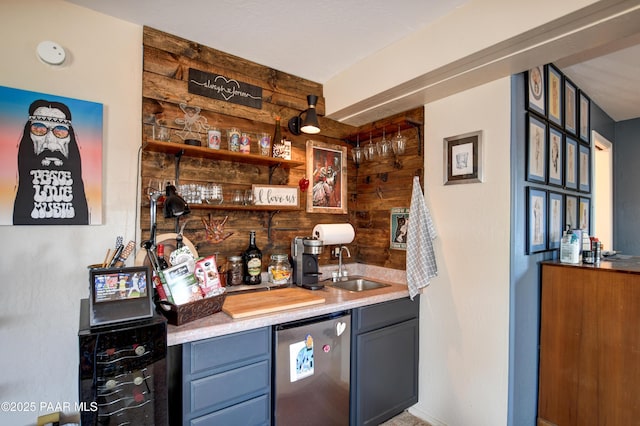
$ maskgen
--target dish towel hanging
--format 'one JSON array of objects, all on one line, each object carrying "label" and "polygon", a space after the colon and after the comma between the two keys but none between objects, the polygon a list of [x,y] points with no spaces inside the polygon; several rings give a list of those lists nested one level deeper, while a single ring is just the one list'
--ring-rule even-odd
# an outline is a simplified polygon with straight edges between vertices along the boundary
[{"label": "dish towel hanging", "polygon": [[410,215],[407,232],[406,261],[406,269],[407,281],[410,298],[413,300],[416,295],[420,293],[420,289],[429,285],[430,279],[438,275],[437,267],[433,245],[433,241],[436,237],[436,232],[430,212],[425,203],[423,194],[418,176],[414,176],[411,202],[410,207]]}]

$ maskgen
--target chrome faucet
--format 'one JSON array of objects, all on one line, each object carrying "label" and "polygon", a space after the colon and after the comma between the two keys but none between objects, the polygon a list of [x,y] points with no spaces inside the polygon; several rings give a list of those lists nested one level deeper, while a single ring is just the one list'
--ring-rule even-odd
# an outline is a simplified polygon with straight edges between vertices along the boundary
[{"label": "chrome faucet", "polygon": [[347,255],[350,259],[351,255],[349,249],[345,246],[341,246],[335,250],[339,251],[338,252],[339,261],[338,278],[338,279],[342,278],[344,274],[343,270],[342,255],[343,250],[346,250],[347,254]]}]

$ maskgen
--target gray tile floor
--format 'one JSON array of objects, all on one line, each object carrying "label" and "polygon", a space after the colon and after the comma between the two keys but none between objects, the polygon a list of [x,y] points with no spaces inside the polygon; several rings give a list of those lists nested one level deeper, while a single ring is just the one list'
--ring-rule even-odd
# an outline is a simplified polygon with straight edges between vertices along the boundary
[{"label": "gray tile floor", "polygon": [[419,418],[412,415],[407,411],[404,412],[393,418],[381,424],[380,426],[431,426],[429,423]]}]

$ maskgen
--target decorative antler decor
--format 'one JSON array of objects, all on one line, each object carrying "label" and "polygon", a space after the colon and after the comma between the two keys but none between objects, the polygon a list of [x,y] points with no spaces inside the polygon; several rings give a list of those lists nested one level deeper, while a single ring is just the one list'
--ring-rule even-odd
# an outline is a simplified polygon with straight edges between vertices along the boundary
[{"label": "decorative antler decor", "polygon": [[228,220],[228,216],[226,216],[221,220],[213,220],[209,214],[209,219],[201,218],[203,224],[205,228],[207,240],[212,243],[216,244],[220,243],[230,237],[234,232],[229,232],[225,234],[224,230],[224,226],[227,220]]}]

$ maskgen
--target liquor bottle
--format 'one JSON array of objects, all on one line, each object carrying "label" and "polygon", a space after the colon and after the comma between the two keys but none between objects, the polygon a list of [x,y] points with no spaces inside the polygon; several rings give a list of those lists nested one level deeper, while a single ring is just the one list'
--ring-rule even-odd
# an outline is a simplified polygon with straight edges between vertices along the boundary
[{"label": "liquor bottle", "polygon": [[281,120],[281,116],[275,116],[275,129],[273,138],[271,142],[272,146],[272,157],[279,158],[281,155],[280,151],[282,146],[282,139],[281,126],[280,124]]},{"label": "liquor bottle", "polygon": [[261,283],[262,259],[262,252],[256,245],[256,240],[255,231],[250,231],[249,245],[242,255],[243,261],[243,283],[253,285]]}]

